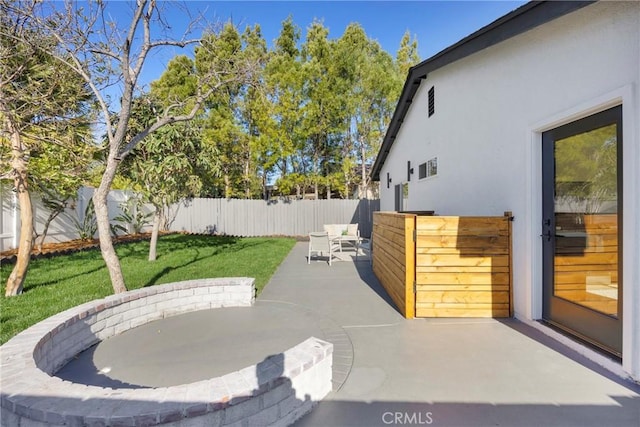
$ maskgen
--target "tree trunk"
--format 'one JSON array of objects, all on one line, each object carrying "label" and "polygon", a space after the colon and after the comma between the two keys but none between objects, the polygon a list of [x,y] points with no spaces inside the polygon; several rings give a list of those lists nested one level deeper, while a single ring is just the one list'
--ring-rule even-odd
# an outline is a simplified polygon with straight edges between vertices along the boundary
[{"label": "tree trunk", "polygon": [[7,281],[6,286],[5,296],[15,296],[21,294],[26,276],[33,244],[33,210],[27,181],[28,173],[26,155],[25,150],[20,133],[9,119],[5,116],[5,127],[9,130],[11,141],[12,152],[11,165],[14,176],[14,184],[20,210],[21,227],[20,230],[20,239],[16,263]]},{"label": "tree trunk", "polygon": [[38,236],[36,232],[36,237],[35,241],[38,252],[41,253],[43,245],[47,235],[50,225],[56,217],[57,218],[62,211],[57,210],[52,212],[51,212],[46,221],[44,225],[42,233]]},{"label": "tree trunk", "polygon": [[116,172],[117,162],[114,155],[110,155],[107,162],[106,170],[103,175],[100,185],[96,190],[93,196],[101,252],[110,276],[111,281],[115,294],[127,291],[118,257],[117,257],[110,232],[110,228],[108,214],[107,197],[114,177]]},{"label": "tree trunk", "polygon": [[157,244],[159,233],[161,221],[162,213],[162,209],[157,206],[154,215],[152,233],[150,243],[148,261],[155,261],[157,257]]},{"label": "tree trunk", "polygon": [[267,187],[266,174],[266,172],[263,172],[262,181],[263,195],[263,199],[265,200],[269,200],[269,195]]},{"label": "tree trunk", "polygon": [[367,182],[366,168],[365,159],[366,154],[365,151],[364,144],[361,144],[361,159],[360,157],[361,165],[361,178],[360,195],[359,199],[368,199]]},{"label": "tree trunk", "polygon": [[16,263],[7,281],[5,296],[14,296],[22,293],[24,283],[30,261],[30,257],[33,246],[33,215],[30,194],[25,187],[23,190],[18,190],[18,200],[20,208],[20,218],[21,222],[20,233],[20,239]]},{"label": "tree trunk", "polygon": [[349,200],[351,199],[351,195],[350,191],[351,181],[347,175],[346,173],[345,176],[345,184],[344,191],[341,192],[344,200]]},{"label": "tree trunk", "polygon": [[225,174],[224,176],[225,194],[225,198],[229,199],[230,197],[231,199],[231,193],[230,178],[228,174]]},{"label": "tree trunk", "polygon": [[245,188],[245,197],[246,199],[250,199],[251,193],[251,186],[249,174],[250,163],[249,159],[246,159],[244,163],[244,177],[243,177]]}]

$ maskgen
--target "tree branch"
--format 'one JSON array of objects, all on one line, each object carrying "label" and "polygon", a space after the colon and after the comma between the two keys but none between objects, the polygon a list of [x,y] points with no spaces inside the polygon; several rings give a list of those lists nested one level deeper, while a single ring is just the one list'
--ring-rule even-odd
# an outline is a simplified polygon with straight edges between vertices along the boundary
[{"label": "tree branch", "polygon": [[174,46],[183,48],[191,44],[199,43],[201,41],[198,39],[188,39],[190,40],[181,41],[163,40],[152,42],[150,43],[150,47],[153,48],[164,46]]},{"label": "tree branch", "polygon": [[120,160],[124,159],[139,142],[152,133],[164,126],[173,123],[187,121],[193,119],[207,97],[199,97],[195,104],[189,113],[183,115],[169,116],[165,116],[160,118],[155,122],[133,137],[118,154]]},{"label": "tree branch", "polygon": [[[136,32],[139,24],[144,14],[144,8],[147,3],[147,0],[138,0],[136,9],[126,37],[124,43],[122,54],[122,68],[125,84],[125,93],[129,87],[134,88],[137,76],[140,70],[135,71],[131,69],[130,56]],[[142,51],[147,41],[146,38],[142,48]],[[156,2],[152,0],[152,5]]]},{"label": "tree branch", "polygon": [[87,50],[93,54],[100,55],[101,55],[112,58],[118,62],[122,61],[121,60],[120,56],[114,52],[96,48],[91,48]]}]

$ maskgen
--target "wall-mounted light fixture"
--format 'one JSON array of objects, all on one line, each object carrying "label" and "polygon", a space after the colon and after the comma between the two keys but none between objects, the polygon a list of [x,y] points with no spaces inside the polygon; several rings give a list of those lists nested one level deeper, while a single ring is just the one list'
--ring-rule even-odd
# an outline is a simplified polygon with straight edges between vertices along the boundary
[{"label": "wall-mounted light fixture", "polygon": [[390,184],[392,183],[392,180],[390,176],[390,173],[387,173],[387,188],[390,188]]},{"label": "wall-mounted light fixture", "polygon": [[411,176],[414,172],[414,170],[411,166],[411,161],[407,161],[407,181],[410,181],[411,177]]}]

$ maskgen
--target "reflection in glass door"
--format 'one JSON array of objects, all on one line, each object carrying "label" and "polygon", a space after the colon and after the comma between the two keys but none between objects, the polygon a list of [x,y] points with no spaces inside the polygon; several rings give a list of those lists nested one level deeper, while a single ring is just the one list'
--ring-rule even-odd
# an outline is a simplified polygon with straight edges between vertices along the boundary
[{"label": "reflection in glass door", "polygon": [[544,133],[543,138],[543,236],[544,284],[543,317],[553,324],[615,355],[621,355],[621,258],[620,254],[621,242],[621,117],[622,107],[619,106]]}]

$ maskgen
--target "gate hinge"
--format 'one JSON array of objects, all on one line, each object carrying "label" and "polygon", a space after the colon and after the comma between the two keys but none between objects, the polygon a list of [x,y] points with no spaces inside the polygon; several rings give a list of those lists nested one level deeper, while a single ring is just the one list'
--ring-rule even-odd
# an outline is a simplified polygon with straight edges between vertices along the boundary
[{"label": "gate hinge", "polygon": [[413,242],[415,243],[417,239],[417,230],[415,229],[413,229]]},{"label": "gate hinge", "polygon": [[417,284],[415,280],[413,282],[413,290],[414,294],[417,293]]}]

